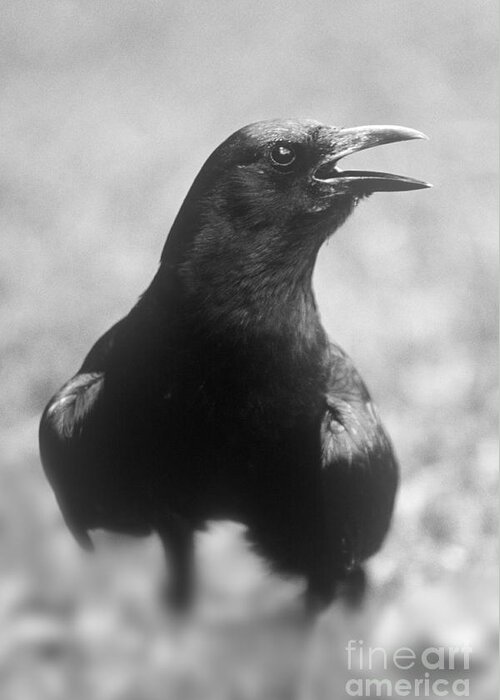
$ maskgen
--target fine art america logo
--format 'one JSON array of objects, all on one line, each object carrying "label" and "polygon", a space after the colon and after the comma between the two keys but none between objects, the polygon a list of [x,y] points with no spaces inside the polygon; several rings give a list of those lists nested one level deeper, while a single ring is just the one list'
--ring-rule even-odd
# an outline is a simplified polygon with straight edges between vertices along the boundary
[{"label": "fine art america logo", "polygon": [[416,651],[408,647],[402,647],[390,653],[384,648],[366,646],[362,640],[350,640],[346,648],[347,656],[347,667],[352,676],[346,683],[345,689],[348,697],[368,698],[373,697],[450,698],[469,697],[470,691],[468,674],[472,649],[468,646],[456,647],[429,647]]}]

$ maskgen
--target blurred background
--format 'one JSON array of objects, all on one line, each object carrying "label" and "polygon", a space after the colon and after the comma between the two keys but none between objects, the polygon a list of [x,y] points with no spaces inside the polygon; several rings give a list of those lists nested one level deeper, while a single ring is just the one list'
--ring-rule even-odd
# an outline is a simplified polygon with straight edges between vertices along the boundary
[{"label": "blurred background", "polygon": [[432,141],[403,144],[353,156],[349,166],[398,172],[435,183],[432,191],[376,195],[362,205],[321,253],[314,284],[327,330],[352,356],[374,394],[394,441],[402,465],[402,485],[392,532],[382,552],[369,564],[373,587],[363,610],[353,615],[337,606],[325,616],[309,650],[309,699],[341,698],[347,674],[344,648],[349,638],[385,648],[471,645],[471,697],[484,700],[496,697],[496,438],[497,264],[496,4],[487,0],[339,0],[167,1],[1,0],[0,201],[1,232],[0,259],[0,697],[4,700],[273,700],[290,698],[290,662],[299,636],[256,604],[293,595],[231,551],[238,528],[220,527],[199,539],[200,569],[230,589],[223,625],[207,613],[197,629],[179,630],[162,610],[157,596],[163,565],[157,542],[102,539],[95,558],[81,553],[65,528],[37,458],[37,423],[47,399],[77,368],[93,341],[131,307],[154,273],[164,239],[186,191],[206,157],[231,131],[258,119],[287,116],[307,117],[339,125],[397,123],[424,131]]}]

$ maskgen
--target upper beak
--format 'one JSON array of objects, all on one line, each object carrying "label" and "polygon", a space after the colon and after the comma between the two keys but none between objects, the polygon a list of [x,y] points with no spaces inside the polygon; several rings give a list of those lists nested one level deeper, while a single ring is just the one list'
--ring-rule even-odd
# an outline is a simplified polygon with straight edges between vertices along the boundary
[{"label": "upper beak", "polygon": [[404,176],[387,173],[370,171],[340,170],[337,166],[338,161],[348,155],[369,148],[393,142],[427,138],[423,133],[409,128],[397,126],[365,126],[341,129],[335,131],[332,141],[332,149],[319,165],[314,173],[314,179],[325,183],[338,185],[347,184],[350,191],[355,191],[366,194],[377,191],[397,191],[427,188],[433,186],[428,183]]}]

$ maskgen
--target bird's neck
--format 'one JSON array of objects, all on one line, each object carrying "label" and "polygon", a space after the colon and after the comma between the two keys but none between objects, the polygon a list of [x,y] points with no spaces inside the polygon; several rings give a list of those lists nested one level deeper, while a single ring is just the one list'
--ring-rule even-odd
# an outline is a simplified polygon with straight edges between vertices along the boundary
[{"label": "bird's neck", "polygon": [[[218,273],[209,266],[197,273],[204,278],[202,284],[186,287],[185,282],[170,270],[161,267],[154,281],[135,309],[146,326],[143,337],[151,336],[148,347],[154,346],[155,357],[165,357],[165,362],[147,362],[154,387],[173,386],[183,377],[182,401],[189,401],[190,411],[205,411],[204,405],[210,406],[210,415],[222,416],[224,421],[242,420],[249,431],[270,424],[287,434],[321,415],[328,378],[328,339],[321,325],[311,285],[311,271],[304,271],[303,277],[291,279],[267,273],[250,280],[229,265],[220,267]],[[166,372],[157,375],[160,365]]]},{"label": "bird's neck", "polygon": [[[294,336],[302,336],[306,339],[321,328],[312,287],[312,275],[318,252],[325,238],[323,229],[303,231],[296,223],[268,221],[265,216],[251,216],[225,204],[204,206],[202,199],[196,208],[183,205],[168,237],[157,274],[146,294],[155,296],[169,313],[180,311],[197,326],[207,325],[211,334],[221,331],[247,335],[258,332],[283,334],[292,331]],[[220,197],[217,201],[225,202],[226,198]]]},{"label": "bird's neck", "polygon": [[154,280],[144,298],[163,310],[164,323],[211,338],[229,337],[250,343],[254,340],[282,340],[291,346],[297,344],[309,349],[322,342],[324,336],[312,287],[312,274],[317,251],[298,251],[296,260],[290,257],[290,252],[273,249],[254,263],[251,259],[247,264],[215,255],[201,256],[182,269],[162,263]]},{"label": "bird's neck", "polygon": [[[181,373],[190,373],[204,382],[209,376],[215,385],[224,385],[228,392],[243,394],[252,386],[262,399],[273,385],[277,404],[287,400],[287,395],[302,395],[305,404],[316,402],[318,390],[324,383],[328,341],[319,317],[312,287],[312,275],[318,251],[324,238],[299,231],[277,231],[270,228],[234,229],[225,216],[216,221],[210,220],[208,231],[200,230],[193,237],[185,225],[181,233],[174,227],[155,278],[140,303],[155,306],[155,312],[150,316],[163,325],[161,333],[167,353],[173,345],[180,345],[176,354],[182,363]],[[176,235],[187,232],[191,243],[185,255]]]},{"label": "bird's neck", "polygon": [[203,304],[201,298],[196,299],[201,308],[194,310],[191,299],[171,311],[170,322],[165,318],[165,330],[161,334],[162,353],[168,360],[169,375],[176,381],[183,376],[183,396],[193,403],[193,395],[197,396],[195,404],[203,414],[205,404],[210,407],[211,414],[222,417],[224,421],[243,421],[248,430],[258,430],[270,424],[287,434],[317,417],[321,413],[328,379],[328,340],[320,322],[310,287],[296,292],[293,298],[260,297],[260,304],[266,302],[266,308],[257,308],[257,298],[242,308],[239,301],[223,311]]}]

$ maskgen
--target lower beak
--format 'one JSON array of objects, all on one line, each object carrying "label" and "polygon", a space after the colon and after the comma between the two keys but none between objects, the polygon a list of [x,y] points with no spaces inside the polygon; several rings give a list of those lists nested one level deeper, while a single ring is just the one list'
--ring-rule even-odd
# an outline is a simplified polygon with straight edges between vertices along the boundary
[{"label": "lower beak", "polygon": [[336,130],[332,142],[332,149],[325,159],[321,162],[314,174],[314,179],[323,183],[338,186],[347,186],[349,191],[361,194],[367,194],[377,191],[398,191],[420,189],[431,187],[428,183],[404,176],[381,172],[370,171],[342,170],[337,167],[338,161],[344,157],[359,151],[377,146],[395,142],[417,139],[428,139],[423,133],[409,128],[397,126],[361,126]]}]

